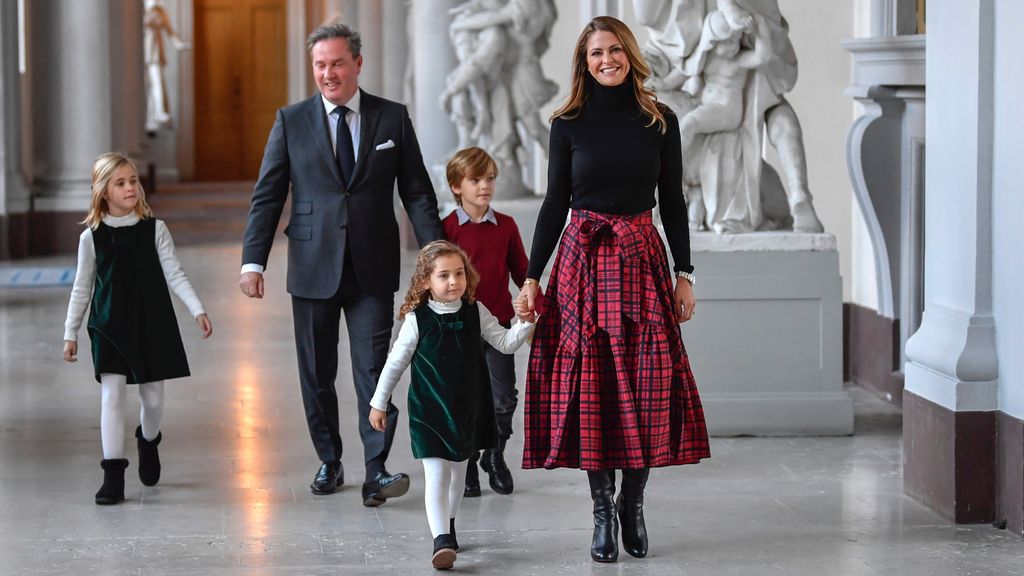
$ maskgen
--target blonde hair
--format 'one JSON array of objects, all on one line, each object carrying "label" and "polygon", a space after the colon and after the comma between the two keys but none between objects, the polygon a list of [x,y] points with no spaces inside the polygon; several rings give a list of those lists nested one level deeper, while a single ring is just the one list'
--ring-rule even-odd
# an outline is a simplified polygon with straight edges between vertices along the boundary
[{"label": "blonde hair", "polygon": [[468,147],[457,152],[448,163],[446,169],[446,177],[456,203],[462,205],[461,195],[454,192],[455,187],[460,186],[464,178],[482,177],[486,175],[489,170],[493,171],[495,178],[498,174],[498,168],[494,159],[484,150],[478,147]]},{"label": "blonde hair", "polygon": [[[130,158],[120,153],[112,152],[101,155],[95,160],[92,171],[92,195],[90,207],[86,217],[81,223],[86,225],[93,229],[97,228],[103,219],[109,212],[109,208],[106,198],[107,189],[115,173],[124,166],[129,166],[138,178],[138,170],[136,165]],[[137,187],[138,191],[138,199],[133,212],[141,219],[151,218],[154,214],[145,199],[145,192],[140,179]]]},{"label": "blonde hair", "polygon": [[590,21],[584,28],[576,44],[572,69],[572,79],[570,93],[567,101],[554,112],[549,119],[562,118],[571,119],[577,116],[589,97],[586,78],[589,73],[587,62],[587,44],[591,35],[598,30],[613,33],[621,43],[630,65],[630,73],[626,81],[632,81],[634,95],[638,104],[650,121],[647,126],[658,124],[660,132],[664,134],[668,128],[664,115],[666,109],[657,102],[657,97],[653,91],[644,86],[644,82],[651,74],[651,69],[642,56],[634,35],[624,23],[614,17],[606,16],[598,16]]},{"label": "blonde hair", "polygon": [[403,320],[405,316],[427,301],[430,293],[428,286],[437,259],[444,256],[457,255],[462,259],[465,269],[467,286],[463,299],[470,303],[475,302],[475,293],[479,280],[479,276],[465,252],[455,244],[442,240],[437,240],[429,243],[422,248],[417,257],[415,270],[411,279],[409,288],[399,312],[398,319]]}]

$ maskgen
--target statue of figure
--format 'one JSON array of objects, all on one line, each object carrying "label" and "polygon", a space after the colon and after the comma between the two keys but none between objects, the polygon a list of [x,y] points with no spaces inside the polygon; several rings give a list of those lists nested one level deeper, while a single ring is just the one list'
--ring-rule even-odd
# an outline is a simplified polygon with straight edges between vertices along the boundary
[{"label": "statue of figure", "polygon": [[[520,127],[528,138],[540,144],[546,153],[548,144],[548,128],[539,115],[539,109],[557,94],[557,85],[545,77],[539,59],[549,47],[548,41],[557,13],[553,0],[471,0],[454,10],[456,16],[449,28],[460,64],[449,76],[442,102],[459,129],[460,142],[488,149],[501,166],[505,188],[514,196],[516,188],[526,191],[521,181],[521,155],[526,156],[525,141],[520,135]],[[473,115],[472,123],[466,116]]]},{"label": "statue of figure", "polygon": [[[490,137],[493,119],[490,100],[508,102],[507,91],[499,76],[503,71],[505,54],[508,44],[508,33],[503,25],[495,25],[479,29],[467,29],[452,25],[449,30],[450,36],[459,64],[447,77],[445,90],[440,97],[442,107],[449,115],[457,128],[459,149],[476,146],[486,149],[491,147]],[[456,23],[477,13],[500,10],[504,5],[506,0],[472,0],[452,9]]]},{"label": "statue of figure", "polygon": [[[706,227],[722,234],[789,227],[802,232],[820,232],[824,229],[813,208],[807,184],[806,161],[799,121],[783,94],[791,90],[797,78],[797,59],[788,35],[788,26],[775,0],[676,0],[670,3],[653,0],[633,0],[639,20],[651,30],[649,43],[644,50],[654,73],[651,84],[663,100],[679,114],[691,228]],[[784,183],[762,157],[762,137],[765,127],[769,141],[777,148]]]},{"label": "statue of figure", "polygon": [[166,86],[163,75],[163,69],[166,64],[166,57],[164,43],[164,33],[168,36],[176,49],[181,50],[190,48],[189,44],[182,41],[172,26],[168,13],[160,0],[146,0],[144,16],[144,59],[146,67],[147,111],[145,128],[149,132],[154,132],[170,124],[171,119],[168,106]]}]

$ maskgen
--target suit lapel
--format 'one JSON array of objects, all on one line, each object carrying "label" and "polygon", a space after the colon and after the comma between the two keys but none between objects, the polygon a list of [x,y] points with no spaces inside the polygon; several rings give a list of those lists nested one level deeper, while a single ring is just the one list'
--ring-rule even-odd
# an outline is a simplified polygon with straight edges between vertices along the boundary
[{"label": "suit lapel", "polygon": [[317,95],[307,101],[308,105],[305,112],[305,116],[309,125],[309,130],[323,159],[329,167],[332,174],[336,181],[344,188],[344,184],[342,180],[336,157],[330,139],[330,133],[321,95]]},{"label": "suit lapel", "polygon": [[361,91],[360,104],[361,108],[360,113],[360,137],[358,157],[353,172],[352,181],[353,185],[360,176],[367,161],[380,115],[380,107],[376,97]]}]

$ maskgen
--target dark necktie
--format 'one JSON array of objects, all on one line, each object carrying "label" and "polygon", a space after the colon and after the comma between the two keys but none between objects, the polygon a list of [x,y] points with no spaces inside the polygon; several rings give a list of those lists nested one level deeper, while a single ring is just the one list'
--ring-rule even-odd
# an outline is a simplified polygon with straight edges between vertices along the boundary
[{"label": "dark necktie", "polygon": [[336,140],[336,154],[342,178],[346,186],[350,183],[354,171],[355,161],[351,132],[345,117],[350,110],[347,106],[340,106],[335,109],[339,116],[337,121]]}]

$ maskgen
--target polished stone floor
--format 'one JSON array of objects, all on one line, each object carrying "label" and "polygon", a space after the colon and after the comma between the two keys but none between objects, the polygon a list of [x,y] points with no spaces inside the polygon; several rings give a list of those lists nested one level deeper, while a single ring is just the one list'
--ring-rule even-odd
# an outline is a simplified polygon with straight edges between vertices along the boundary
[{"label": "polished stone floor", "polygon": [[[68,288],[0,289],[0,575],[37,574],[343,575],[430,574],[430,541],[422,504],[422,470],[411,457],[406,425],[401,425],[389,467],[413,475],[411,493],[374,510],[361,506],[358,481],[362,478],[353,393],[345,378],[340,386],[349,483],[335,496],[313,496],[307,488],[317,465],[305,428],[296,376],[289,303],[283,287],[284,239],[273,253],[265,301],[245,300],[236,287],[240,249],[235,242],[180,247],[179,254],[214,322],[214,337],[204,342],[180,305],[178,309],[194,377],[168,383],[162,455],[165,473],[158,487],[145,488],[137,481],[133,449],[124,505],[100,508],[91,501],[101,479],[98,422],[99,393],[88,357],[73,365],[61,362],[61,337]],[[596,565],[589,560],[589,497],[585,477],[580,471],[517,471],[514,496],[498,496],[485,488],[483,498],[465,500],[459,519],[461,552],[455,570],[472,574],[877,575],[1024,575],[1024,540],[989,526],[954,526],[902,495],[900,418],[896,411],[857,389],[857,434],[838,438],[714,438],[712,459],[700,465],[654,471],[646,500],[652,554],[642,561],[623,554],[615,565]],[[31,265],[68,265],[71,257],[31,261]],[[137,424],[138,398],[132,397],[128,432]],[[522,452],[518,434],[509,446],[513,462]],[[525,367],[525,348],[518,353],[520,374]]]}]

